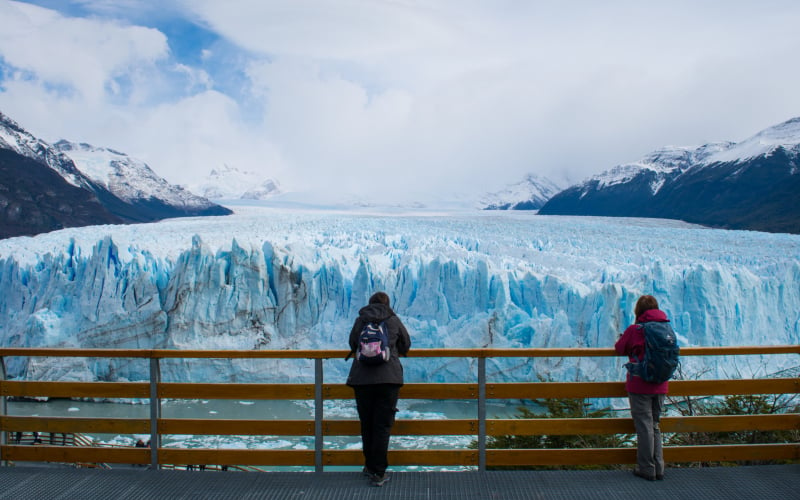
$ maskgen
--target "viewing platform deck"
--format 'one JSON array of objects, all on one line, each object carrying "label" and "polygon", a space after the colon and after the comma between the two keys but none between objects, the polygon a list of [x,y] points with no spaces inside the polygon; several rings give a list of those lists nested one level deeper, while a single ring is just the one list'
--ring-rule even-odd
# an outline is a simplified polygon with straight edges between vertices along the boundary
[{"label": "viewing platform deck", "polygon": [[239,472],[156,470],[127,467],[104,470],[29,465],[14,467],[0,467],[0,499],[17,500],[65,499],[97,500],[210,499],[268,499],[273,500],[294,499],[442,499],[476,500],[553,499],[575,500],[588,499],[606,500],[644,498],[651,500],[737,500],[741,499],[776,500],[800,499],[800,465],[749,466],[702,468],[669,468],[663,481],[648,482],[634,476],[628,471],[510,471],[456,472],[396,472],[383,487],[371,487],[359,472]]},{"label": "viewing platform deck", "polygon": [[[617,444],[552,448],[532,442],[533,448],[494,448],[490,439],[499,436],[632,436],[635,432],[630,416],[598,417],[583,414],[568,418],[533,415],[528,418],[496,418],[487,411],[488,400],[602,399],[627,397],[623,381],[505,382],[492,380],[486,361],[511,356],[532,364],[539,358],[615,357],[612,349],[583,348],[501,349],[416,349],[412,357],[471,359],[466,381],[449,383],[416,382],[403,385],[401,399],[470,401],[476,411],[473,417],[453,419],[397,419],[392,436],[418,436],[412,447],[390,447],[389,462],[397,471],[383,488],[372,487],[359,471],[364,457],[358,448],[341,446],[335,439],[358,440],[359,421],[326,413],[325,401],[352,400],[352,388],[325,380],[324,361],[344,358],[342,351],[211,351],[15,348],[0,348],[0,463],[0,499],[326,499],[599,499],[800,500],[800,411],[794,401],[800,391],[800,376],[787,372],[784,377],[673,380],[670,384],[670,397],[679,399],[738,396],[788,401],[785,411],[747,414],[669,414],[662,419],[662,431],[671,438],[664,446],[665,480],[648,482],[631,474],[637,451],[628,438]],[[7,379],[4,357],[90,358],[137,360],[151,376],[143,381],[87,382]],[[294,360],[310,375],[303,383],[174,381],[161,379],[161,367],[174,359],[213,359]],[[268,418],[265,414],[241,418],[163,414],[164,400],[308,400],[311,411],[297,419]],[[148,402],[149,417],[9,414],[7,398],[36,398],[135,400]],[[779,346],[686,347],[681,356],[747,356],[800,356],[800,345]],[[291,444],[283,447],[229,445],[196,447],[176,446],[166,438],[174,436],[249,436],[266,441],[277,436]],[[152,447],[107,443],[96,436],[146,436]],[[560,465],[571,471],[498,471],[497,467]],[[769,461],[791,465],[691,467],[686,464],[763,463]],[[426,443],[424,436],[455,436],[457,446]],[[738,433],[758,439],[723,441],[712,438],[720,434]],[[579,470],[583,465],[617,465],[617,470]],[[270,467],[281,472],[258,472],[249,468]],[[451,471],[423,472],[427,467]],[[286,471],[295,466],[309,472]]]}]

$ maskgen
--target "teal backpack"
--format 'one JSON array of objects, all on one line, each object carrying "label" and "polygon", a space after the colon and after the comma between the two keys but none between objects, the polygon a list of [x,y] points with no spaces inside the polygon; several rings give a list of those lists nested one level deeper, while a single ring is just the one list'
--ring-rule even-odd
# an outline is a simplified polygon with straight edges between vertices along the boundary
[{"label": "teal backpack", "polygon": [[625,366],[631,374],[642,378],[645,382],[659,384],[671,379],[680,365],[680,348],[677,341],[676,335],[669,322],[646,322],[640,324],[645,338],[645,347],[643,359],[636,363],[627,363]]}]

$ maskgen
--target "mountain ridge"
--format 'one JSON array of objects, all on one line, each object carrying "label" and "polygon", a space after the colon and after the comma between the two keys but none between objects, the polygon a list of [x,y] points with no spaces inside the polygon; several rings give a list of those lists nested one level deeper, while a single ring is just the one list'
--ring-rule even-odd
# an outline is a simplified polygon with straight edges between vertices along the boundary
[{"label": "mountain ridge", "polygon": [[[96,224],[149,222],[174,217],[205,215],[229,215],[231,211],[171,185],[160,178],[143,162],[135,167],[121,153],[111,150],[103,150],[105,154],[114,154],[120,157],[116,164],[107,166],[108,172],[113,172],[117,182],[105,181],[94,173],[96,178],[83,172],[67,153],[28,132],[14,120],[0,112],[0,149],[3,153],[2,159],[4,176],[0,181],[0,238],[24,235],[33,235],[62,228]],[[70,143],[59,141],[60,146],[67,151],[74,150]],[[56,174],[57,179],[33,164],[38,164]],[[85,191],[82,196],[65,186]]]},{"label": "mountain ridge", "polygon": [[111,213],[91,191],[75,186],[67,181],[56,171],[42,163],[8,149],[0,148],[0,210],[0,239],[18,236],[27,236],[68,227],[102,224],[119,224],[124,222],[121,218]]},{"label": "mountain ridge", "polygon": [[163,215],[172,214],[176,216],[183,214],[191,216],[214,215],[228,215],[230,211],[211,202],[207,199],[192,193],[179,186],[174,186],[159,176],[144,162],[113,149],[98,147],[85,143],[74,143],[63,139],[52,145],[59,151],[67,155],[76,165],[78,169],[95,182],[103,186],[125,202],[142,207],[150,206],[152,211],[158,206]]},{"label": "mountain ridge", "polygon": [[562,186],[551,180],[531,173],[526,175],[521,181],[510,185],[504,189],[484,196],[479,202],[480,209],[488,210],[536,210],[542,207],[548,199],[562,190]]},{"label": "mountain ridge", "polygon": [[283,193],[280,184],[277,180],[265,177],[253,172],[241,170],[235,167],[224,164],[222,166],[211,170],[208,175],[186,188],[208,199],[231,199],[254,200],[264,200]]},{"label": "mountain ridge", "polygon": [[796,201],[800,186],[800,118],[795,118],[763,130],[739,143],[730,142],[712,143],[697,147],[665,147],[651,153],[636,162],[619,165],[568,188],[552,197],[538,212],[543,215],[581,215],[670,218],[721,228],[800,233],[800,205]]}]

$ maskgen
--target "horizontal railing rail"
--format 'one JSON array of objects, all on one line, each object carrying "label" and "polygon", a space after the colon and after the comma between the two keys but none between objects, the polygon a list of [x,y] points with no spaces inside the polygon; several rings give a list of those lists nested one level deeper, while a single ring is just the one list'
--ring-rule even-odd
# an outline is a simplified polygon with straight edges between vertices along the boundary
[{"label": "horizontal railing rail", "polygon": [[[67,349],[51,348],[0,348],[0,437],[0,459],[4,461],[47,461],[51,462],[149,464],[154,468],[178,464],[212,464],[226,466],[305,466],[321,471],[325,466],[358,465],[364,461],[359,450],[325,449],[325,438],[332,436],[359,436],[359,422],[352,420],[324,419],[323,400],[353,399],[352,390],[343,384],[324,384],[323,360],[345,358],[345,350],[308,350],[300,351]],[[477,418],[450,420],[397,420],[393,435],[430,436],[473,436],[478,447],[464,449],[390,450],[390,462],[395,465],[444,466],[472,466],[484,469],[489,466],[620,464],[635,463],[635,448],[533,449],[486,449],[488,436],[634,434],[631,418],[547,418],[501,419],[486,418],[487,400],[533,400],[553,398],[627,398],[623,382],[546,382],[498,383],[486,381],[486,359],[502,357],[548,358],[618,356],[612,349],[595,348],[477,349],[414,349],[408,357],[473,358],[478,360],[477,380],[473,383],[408,383],[400,390],[401,399],[468,400],[477,402]],[[314,383],[281,384],[161,382],[159,361],[168,359],[314,359]],[[6,357],[91,357],[146,359],[150,364],[150,380],[142,382],[80,382],[5,380]],[[286,420],[162,418],[161,401],[169,399],[314,400],[314,420]],[[54,398],[143,399],[150,401],[150,418],[103,418],[8,416],[6,399],[11,398]],[[663,433],[686,433],[754,431],[791,431],[800,429],[800,413],[702,416],[669,416],[662,419]],[[800,444],[791,442],[738,445],[665,446],[665,459],[670,462],[800,459]],[[676,380],[670,383],[670,397],[780,394],[800,394],[800,377],[764,379]],[[175,449],[161,446],[163,435],[233,435],[313,437],[314,450]],[[151,448],[88,446],[49,444],[48,433],[63,433],[151,435]],[[683,347],[681,356],[800,355],[800,345],[781,346]],[[44,437],[43,447],[18,444],[8,437],[20,432],[37,432]]]},{"label": "horizontal railing rail", "polygon": [[[349,351],[336,349],[284,350],[186,350],[164,349],[112,349],[92,348],[78,349],[72,348],[0,347],[0,357],[20,356],[25,357],[94,357],[163,359],[343,359]],[[611,348],[427,348],[410,350],[408,357],[494,358],[499,357],[571,357],[620,356]],[[686,356],[755,355],[800,354],[800,345],[763,345],[754,346],[681,347],[681,355]]]}]

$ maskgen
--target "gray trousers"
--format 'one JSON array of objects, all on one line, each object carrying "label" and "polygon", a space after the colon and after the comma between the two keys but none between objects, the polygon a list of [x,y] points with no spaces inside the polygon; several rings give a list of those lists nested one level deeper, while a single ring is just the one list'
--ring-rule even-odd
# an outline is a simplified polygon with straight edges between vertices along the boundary
[{"label": "gray trousers", "polygon": [[649,476],[664,475],[664,463],[662,447],[662,438],[660,428],[660,421],[665,395],[661,394],[643,394],[629,393],[629,399],[632,416],[637,434],[637,465],[640,472]]}]

